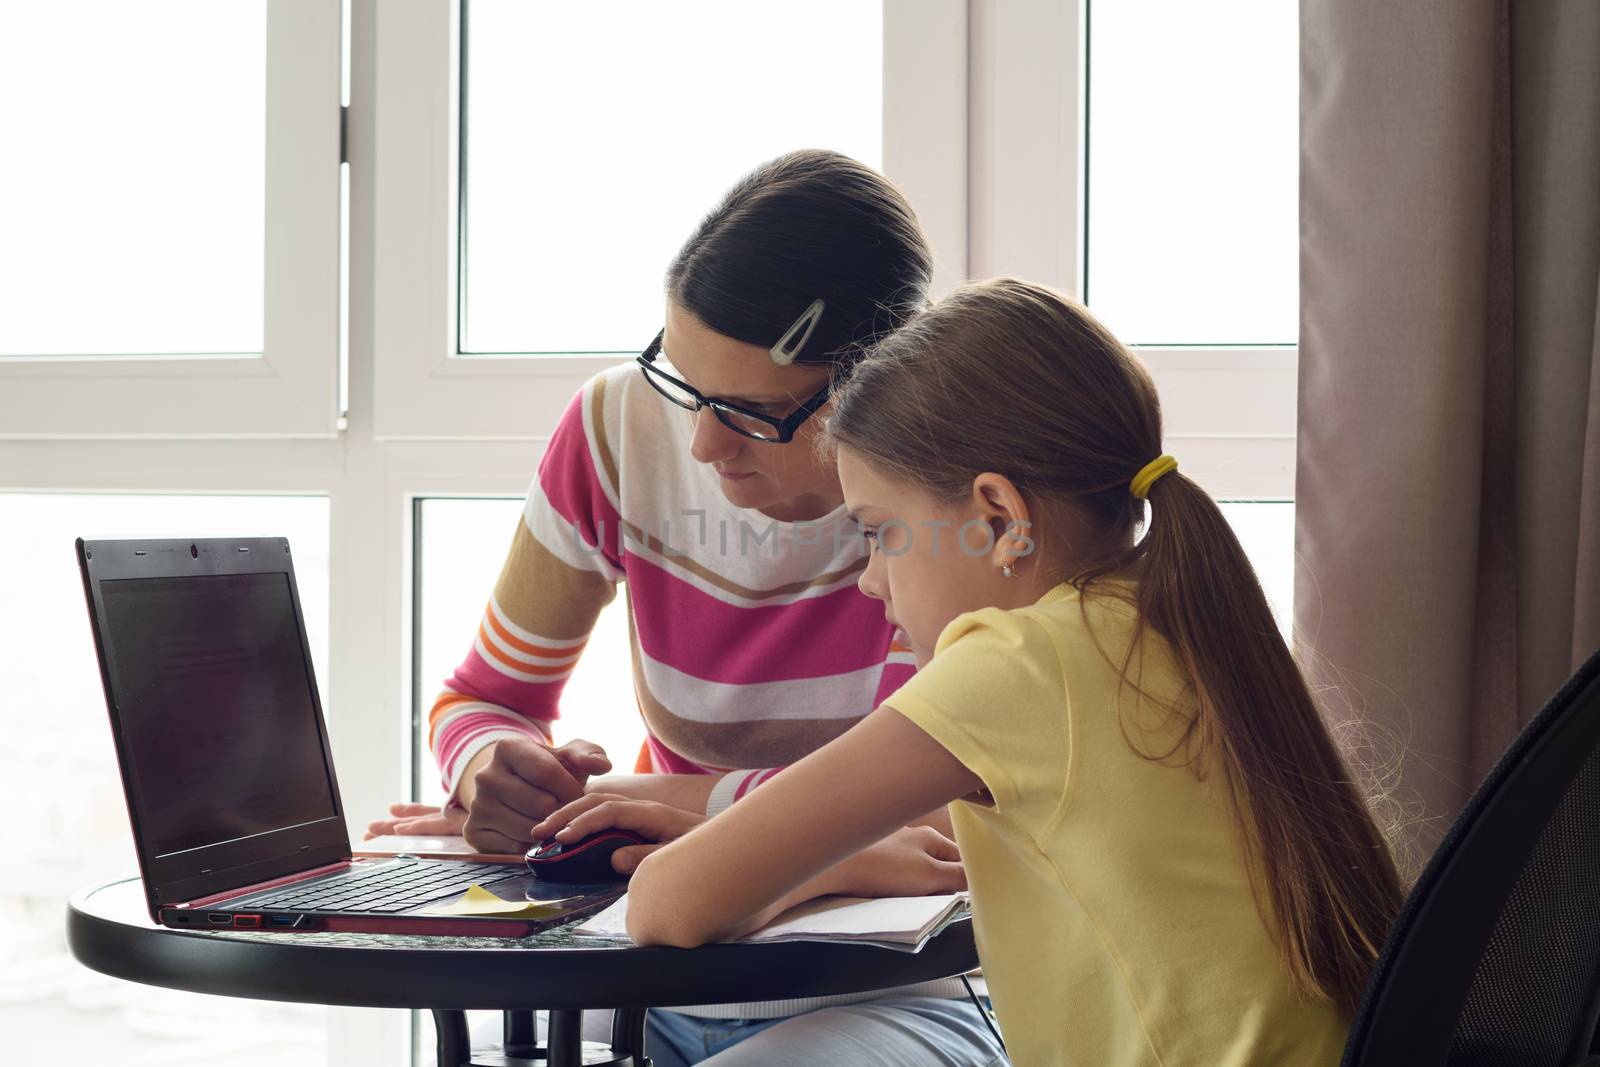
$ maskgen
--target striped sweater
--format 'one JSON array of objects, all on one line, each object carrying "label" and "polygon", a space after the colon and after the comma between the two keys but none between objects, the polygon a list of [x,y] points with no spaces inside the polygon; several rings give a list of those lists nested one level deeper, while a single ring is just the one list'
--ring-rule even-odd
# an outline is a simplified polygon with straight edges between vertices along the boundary
[{"label": "striped sweater", "polygon": [[[691,417],[656,393],[632,363],[598,374],[571,402],[552,435],[473,645],[430,712],[429,743],[453,803],[465,765],[485,746],[508,736],[552,741],[563,683],[575,667],[599,613],[622,588],[627,599],[635,692],[647,734],[634,770],[639,772],[724,774],[712,794],[712,810],[736,800],[777,771],[846,731],[915,673],[914,655],[896,641],[880,605],[855,588],[867,561],[867,545],[843,507],[812,522],[780,523],[727,502],[715,471],[690,456]],[[774,1017],[890,995],[962,996],[960,980],[947,979],[880,993],[679,1008],[704,1017]],[[582,734],[581,708],[568,732]]]},{"label": "striped sweater", "polygon": [[[690,456],[691,416],[664,400],[630,364],[600,373],[573,399],[553,433],[474,643],[431,710],[429,743],[453,799],[465,765],[485,746],[507,736],[552,739],[563,687],[600,613],[621,586],[627,599],[635,689],[647,736],[635,768],[638,772],[722,774],[745,768],[752,773],[732,780],[739,794],[845,731],[905,681],[915,669],[911,652],[895,643],[881,605],[859,593],[855,583],[866,563],[866,545],[843,507],[811,522],[781,523],[727,502],[715,471]],[[582,735],[581,708],[569,732]]]}]

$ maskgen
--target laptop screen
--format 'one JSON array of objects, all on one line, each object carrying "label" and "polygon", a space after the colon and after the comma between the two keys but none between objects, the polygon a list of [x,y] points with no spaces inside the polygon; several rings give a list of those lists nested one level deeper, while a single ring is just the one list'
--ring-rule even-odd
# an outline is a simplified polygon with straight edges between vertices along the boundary
[{"label": "laptop screen", "polygon": [[335,817],[338,812],[323,750],[310,669],[304,655],[287,572],[105,580],[101,584],[103,620],[119,704],[119,721],[146,844],[151,856],[168,855]]}]

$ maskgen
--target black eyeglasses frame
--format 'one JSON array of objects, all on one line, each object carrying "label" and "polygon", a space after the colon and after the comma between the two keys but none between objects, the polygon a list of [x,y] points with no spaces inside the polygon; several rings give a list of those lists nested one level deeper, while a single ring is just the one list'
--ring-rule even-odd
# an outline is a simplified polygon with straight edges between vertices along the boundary
[{"label": "black eyeglasses frame", "polygon": [[[686,383],[655,366],[654,362],[660,354],[665,330],[657,334],[650,344],[636,359],[646,379],[663,397],[681,409],[697,412],[703,407],[709,407],[723,425],[747,438],[770,444],[785,444],[790,442],[801,425],[828,401],[832,388],[832,380],[787,416],[780,419],[720,398],[705,396]],[[777,438],[764,437],[744,429],[730,421],[730,413],[772,426]],[[661,380],[669,383],[694,398],[694,405],[685,403],[662,387]]]}]

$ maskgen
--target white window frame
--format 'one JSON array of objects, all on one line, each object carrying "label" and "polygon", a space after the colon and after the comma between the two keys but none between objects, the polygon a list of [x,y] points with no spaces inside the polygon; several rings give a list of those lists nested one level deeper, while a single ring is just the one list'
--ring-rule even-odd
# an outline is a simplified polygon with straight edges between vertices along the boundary
[{"label": "white window frame", "polygon": [[[376,110],[378,272],[374,280],[384,316],[378,325],[379,364],[377,434],[385,440],[542,439],[583,383],[602,368],[630,359],[635,353],[457,357],[459,8],[453,4],[384,4],[378,16]],[[884,170],[906,188],[934,242],[939,283],[951,288],[964,277],[966,254],[966,0],[884,0]]]},{"label": "white window frame", "polygon": [[[1085,110],[1086,0],[970,0],[970,274],[978,279],[1007,273],[1081,294],[1085,270]],[[1185,471],[1221,499],[1293,499],[1294,491],[1298,348],[1292,346],[1136,346],[1135,351],[1152,373],[1162,400],[1166,450],[1177,456]]]},{"label": "white window frame", "polygon": [[340,70],[340,0],[271,0],[267,8],[264,343],[260,354],[177,356],[0,356],[0,438],[45,439],[111,437],[325,437],[334,435],[338,418]]}]

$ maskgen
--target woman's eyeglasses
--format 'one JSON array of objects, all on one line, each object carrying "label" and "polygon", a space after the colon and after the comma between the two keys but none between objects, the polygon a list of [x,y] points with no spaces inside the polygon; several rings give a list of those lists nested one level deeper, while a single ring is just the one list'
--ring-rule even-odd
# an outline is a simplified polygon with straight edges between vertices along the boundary
[{"label": "woman's eyeglasses", "polygon": [[724,399],[703,396],[695,389],[658,366],[655,361],[661,355],[663,330],[636,359],[648,381],[662,395],[678,407],[697,413],[702,407],[710,407],[720,422],[741,435],[768,443],[788,443],[804,422],[828,401],[832,385],[831,381],[792,412],[781,418],[759,412]]}]

